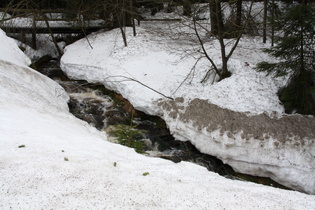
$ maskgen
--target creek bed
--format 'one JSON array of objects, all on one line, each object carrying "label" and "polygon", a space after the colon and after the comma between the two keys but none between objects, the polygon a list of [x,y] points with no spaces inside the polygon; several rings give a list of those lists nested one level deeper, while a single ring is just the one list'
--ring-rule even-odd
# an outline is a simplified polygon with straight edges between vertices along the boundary
[{"label": "creek bed", "polygon": [[183,161],[189,161],[204,166],[209,170],[217,173],[227,178],[234,179],[244,180],[281,188],[287,189],[269,178],[256,177],[248,175],[236,173],[229,165],[223,164],[223,162],[215,157],[201,153],[189,142],[184,142],[174,139],[167,127],[163,119],[159,117],[148,115],[140,111],[134,109],[130,103],[119,94],[107,89],[101,84],[93,84],[80,80],[70,80],[61,70],[57,60],[51,60],[36,66],[38,71],[53,79],[57,82],[66,90],[70,97],[69,105],[69,109],[72,114],[94,126],[101,131],[106,131],[109,141],[116,141],[111,134],[110,130],[117,125],[136,125],[136,128],[146,131],[139,140],[145,143],[145,155],[167,159],[176,163]]}]

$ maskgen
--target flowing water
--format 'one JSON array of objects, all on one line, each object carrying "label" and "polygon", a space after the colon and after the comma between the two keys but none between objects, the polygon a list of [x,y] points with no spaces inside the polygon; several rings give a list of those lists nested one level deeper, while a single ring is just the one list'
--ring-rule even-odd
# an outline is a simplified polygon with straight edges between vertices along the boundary
[{"label": "flowing water", "polygon": [[[118,94],[108,90],[101,84],[91,84],[85,81],[75,80],[70,80],[63,73],[55,60],[51,60],[38,66],[37,70],[58,82],[67,92],[70,97],[69,106],[70,112],[77,117],[87,122],[102,131],[108,131],[114,126],[120,124],[131,125],[129,124],[137,125],[137,129],[145,130],[141,140],[145,142],[146,150],[145,155],[168,159],[174,162],[187,161],[193,162],[205,166],[208,170],[213,171],[225,176],[229,176],[230,167],[224,164],[218,159],[214,157],[200,153],[191,143],[175,140],[169,131],[164,121],[160,118],[155,116],[151,116],[139,111],[135,110],[131,113],[126,110],[126,103],[129,103]],[[114,139],[109,136],[109,140]]]},{"label": "flowing water", "polygon": [[146,151],[144,155],[163,158],[170,160],[176,163],[182,161],[189,161],[203,166],[210,170],[228,178],[237,179],[242,179],[272,186],[283,187],[269,179],[249,176],[235,173],[231,167],[225,164],[220,160],[212,156],[200,153],[190,142],[184,142],[174,139],[170,133],[163,119],[155,116],[151,116],[139,111],[133,109],[132,105],[120,95],[112,91],[108,90],[101,84],[91,84],[85,81],[75,80],[68,79],[61,70],[56,60],[49,61],[37,66],[37,70],[58,82],[66,90],[70,97],[69,105],[70,113],[96,127],[99,131],[106,131],[109,141],[115,141],[110,131],[115,125],[123,124],[126,125],[136,125],[138,129],[145,130],[140,141],[144,142]]}]

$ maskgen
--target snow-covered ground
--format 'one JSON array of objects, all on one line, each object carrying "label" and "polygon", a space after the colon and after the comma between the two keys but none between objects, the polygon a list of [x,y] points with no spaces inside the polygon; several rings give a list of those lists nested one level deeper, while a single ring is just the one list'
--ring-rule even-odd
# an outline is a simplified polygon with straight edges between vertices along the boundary
[{"label": "snow-covered ground", "polygon": [[[243,37],[228,64],[233,76],[212,85],[213,75],[204,83],[200,83],[210,68],[210,63],[204,58],[195,35],[185,20],[181,23],[175,22],[142,22],[141,26],[137,27],[137,36],[133,37],[131,28],[126,29],[128,46],[124,47],[123,41],[119,30],[95,33],[67,47],[61,61],[61,66],[64,72],[70,77],[78,79],[84,79],[91,82],[101,82],[108,88],[120,93],[132,103],[135,108],[150,114],[158,115],[165,119],[173,135],[179,140],[190,141],[201,151],[219,158],[239,172],[270,177],[284,185],[300,191],[315,194],[315,161],[314,157],[315,151],[315,125],[314,118],[296,116],[290,118],[284,117],[284,110],[277,96],[278,89],[286,84],[287,78],[274,78],[253,70],[258,62],[272,59],[260,49],[271,45],[261,43],[261,39],[250,37]],[[220,50],[218,41],[208,39],[204,44],[210,57],[220,66]],[[216,105],[222,109],[213,112],[212,104]],[[203,105],[196,103],[195,99],[203,99]],[[171,98],[175,99],[175,104],[168,106],[164,102],[172,104]],[[189,118],[185,117],[189,113],[193,113]],[[223,108],[223,114],[219,116]],[[227,49],[232,47],[228,44]]]},{"label": "snow-covered ground", "polygon": [[0,32],[0,43],[2,47],[0,51],[0,83],[1,87],[0,98],[0,187],[0,209],[7,209],[315,209],[315,196],[292,191],[288,191],[245,182],[229,180],[207,170],[203,167],[185,162],[176,164],[166,160],[148,157],[135,153],[133,149],[128,148],[106,141],[106,135],[73,116],[68,112],[67,103],[68,97],[58,84],[27,67],[29,61],[18,49],[16,44]]},{"label": "snow-covered ground", "polygon": [[[163,97],[160,93],[172,98],[178,97],[206,99],[221,107],[242,112],[249,112],[253,114],[277,112],[283,114],[283,109],[276,94],[280,86],[285,85],[285,80],[267,77],[262,73],[258,73],[252,69],[258,62],[268,59],[267,55],[261,52],[261,48],[265,46],[257,39],[242,39],[237,50],[229,63],[229,68],[233,76],[211,86],[212,77],[205,83],[200,83],[210,67],[210,63],[204,58],[195,65],[197,59],[202,56],[194,34],[187,35],[187,31],[191,31],[180,23],[161,23],[143,22],[137,29],[137,36],[133,38],[131,29],[127,28],[128,47],[124,47],[119,29],[103,33],[95,33],[87,39],[83,39],[65,49],[65,54],[62,58],[61,63],[62,69],[71,77],[85,79],[92,82],[102,82],[108,87],[119,92],[125,97],[137,108],[148,113],[157,115],[162,112],[158,105],[151,102]],[[209,55],[219,62],[219,52],[218,43],[214,41],[206,45]],[[183,31],[176,35],[175,31]],[[152,89],[145,88],[144,84]],[[153,89],[159,92],[154,92]]]}]

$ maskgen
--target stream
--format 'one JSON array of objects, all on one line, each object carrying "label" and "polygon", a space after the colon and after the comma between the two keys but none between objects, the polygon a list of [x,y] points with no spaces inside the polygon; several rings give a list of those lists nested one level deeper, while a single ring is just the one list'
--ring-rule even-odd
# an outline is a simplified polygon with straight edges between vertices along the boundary
[{"label": "stream", "polygon": [[187,161],[195,163],[205,167],[209,170],[217,173],[227,178],[250,181],[271,186],[284,187],[267,178],[255,177],[247,175],[236,173],[229,165],[223,164],[223,162],[215,157],[201,153],[189,142],[184,142],[174,139],[162,118],[155,116],[151,116],[134,109],[130,103],[120,95],[107,89],[101,84],[93,84],[80,80],[71,80],[61,71],[58,60],[50,60],[36,65],[36,70],[58,82],[67,92],[70,97],[69,106],[69,110],[74,116],[87,122],[101,131],[106,131],[109,141],[117,142],[110,131],[118,125],[135,125],[137,129],[146,130],[138,141],[142,141],[145,146],[145,155],[167,159],[176,163],[183,161]]}]

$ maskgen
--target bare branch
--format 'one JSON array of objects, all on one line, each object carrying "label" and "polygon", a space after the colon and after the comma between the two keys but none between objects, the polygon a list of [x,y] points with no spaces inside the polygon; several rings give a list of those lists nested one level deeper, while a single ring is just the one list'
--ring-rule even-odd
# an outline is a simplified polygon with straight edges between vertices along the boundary
[{"label": "bare branch", "polygon": [[175,100],[171,97],[167,96],[159,91],[158,91],[151,87],[141,82],[140,81],[133,78],[120,75],[118,76],[111,76],[106,78],[106,79],[109,78],[122,78],[127,79],[123,81],[131,81],[136,82],[145,87],[159,94],[168,99],[173,100]]},{"label": "bare branch", "polygon": [[194,19],[193,21],[194,25],[194,29],[199,42],[202,48],[204,54],[207,59],[209,60],[217,74],[220,75],[221,75],[221,73],[217,67],[214,62],[209,56],[204,46],[204,44],[200,36],[196,27],[196,20]]},{"label": "bare branch", "polygon": [[193,75],[191,80],[191,82],[194,76],[195,71],[197,63],[203,58],[205,57],[202,56],[198,58],[194,65],[191,69],[189,73],[181,83],[172,94],[172,95],[176,93],[178,90],[184,83],[189,77],[192,73]]}]

